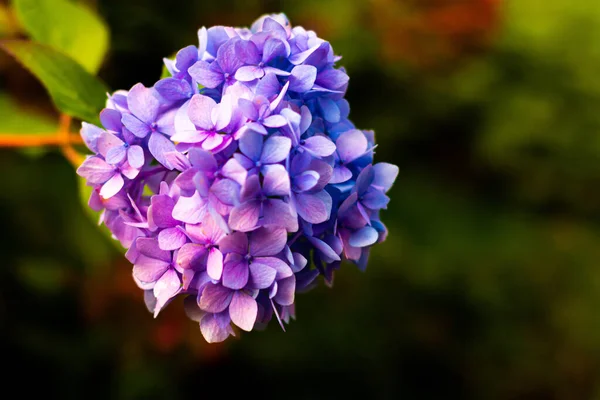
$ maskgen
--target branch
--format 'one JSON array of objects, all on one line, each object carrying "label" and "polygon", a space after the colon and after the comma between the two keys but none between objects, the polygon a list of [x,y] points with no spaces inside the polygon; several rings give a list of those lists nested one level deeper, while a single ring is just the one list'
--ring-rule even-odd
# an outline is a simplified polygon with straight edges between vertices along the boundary
[{"label": "branch", "polygon": [[[31,147],[62,146],[64,143],[64,136],[59,137],[56,133],[24,134],[0,133],[0,147],[15,148]],[[84,143],[79,134],[75,133],[70,133],[68,136],[68,143],[78,145]]]}]

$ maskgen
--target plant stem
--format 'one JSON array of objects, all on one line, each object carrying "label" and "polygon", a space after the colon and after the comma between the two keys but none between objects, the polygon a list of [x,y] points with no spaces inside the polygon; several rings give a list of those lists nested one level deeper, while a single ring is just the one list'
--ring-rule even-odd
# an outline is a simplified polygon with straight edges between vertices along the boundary
[{"label": "plant stem", "polygon": [[80,135],[75,133],[70,133],[72,118],[65,114],[61,114],[59,121],[59,127],[58,132],[46,134],[30,134],[26,135],[16,134],[0,134],[0,147],[14,148],[35,147],[44,147],[55,146],[60,147],[62,153],[69,162],[77,169],[83,161],[85,157],[73,148],[73,144],[82,144],[84,143]]},{"label": "plant stem", "polygon": [[[0,133],[0,147],[12,148],[35,147],[56,146],[60,146],[64,144],[65,140],[63,136],[59,137],[56,133],[38,134],[10,134]],[[83,141],[79,134],[71,133],[67,135],[69,144],[83,144]]]}]

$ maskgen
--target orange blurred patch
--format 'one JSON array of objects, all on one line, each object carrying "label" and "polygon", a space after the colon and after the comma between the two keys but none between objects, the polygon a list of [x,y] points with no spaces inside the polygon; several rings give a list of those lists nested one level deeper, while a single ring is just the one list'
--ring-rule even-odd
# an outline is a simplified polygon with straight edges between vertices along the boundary
[{"label": "orange blurred patch", "polygon": [[485,50],[495,36],[500,18],[500,10],[501,0],[464,0],[460,1],[442,0],[415,1],[403,0],[372,0],[371,15],[371,28],[380,39],[382,56],[388,61],[397,62],[405,62],[415,67],[432,68],[444,66],[465,56]]}]

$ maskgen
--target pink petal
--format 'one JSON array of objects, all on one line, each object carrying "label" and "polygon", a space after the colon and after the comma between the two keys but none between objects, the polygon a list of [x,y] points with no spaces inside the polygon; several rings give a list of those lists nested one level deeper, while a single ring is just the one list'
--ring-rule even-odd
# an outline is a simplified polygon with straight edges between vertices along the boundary
[{"label": "pink petal", "polygon": [[174,269],[170,269],[163,274],[163,275],[156,283],[153,290],[155,296],[157,301],[154,313],[155,318],[159,312],[166,304],[169,300],[179,293],[181,289],[181,282],[179,277],[177,273]]},{"label": "pink petal", "polygon": [[215,248],[211,248],[209,252],[207,263],[207,272],[210,277],[215,280],[220,280],[223,270],[223,255],[219,249]]},{"label": "pink petal", "polygon": [[245,331],[251,331],[257,318],[258,308],[256,301],[250,296],[242,292],[237,291],[234,295],[232,299],[229,311],[232,322]]},{"label": "pink petal", "polygon": [[109,199],[118,193],[122,189],[124,185],[124,181],[122,175],[119,173],[115,173],[113,177],[106,182],[102,187],[99,194],[105,199]]}]

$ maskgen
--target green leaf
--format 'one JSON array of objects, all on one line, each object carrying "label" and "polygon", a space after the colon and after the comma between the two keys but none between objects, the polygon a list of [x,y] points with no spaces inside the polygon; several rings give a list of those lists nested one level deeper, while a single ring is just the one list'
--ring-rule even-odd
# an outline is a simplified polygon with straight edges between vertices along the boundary
[{"label": "green leaf", "polygon": [[109,32],[105,23],[94,13],[83,5],[64,0],[13,0],[13,5],[19,20],[29,34],[34,40],[47,45],[68,55],[80,64],[90,73],[96,74],[106,54],[109,44]]},{"label": "green leaf", "polygon": [[97,123],[99,113],[105,105],[107,89],[104,83],[88,73],[78,64],[67,56],[47,46],[27,41],[11,40],[4,40],[0,42],[0,47],[6,51],[14,57],[40,80],[48,91],[57,108],[62,112],[71,116],[93,123]]},{"label": "green leaf", "polygon": [[33,133],[46,134],[56,132],[58,128],[58,124],[55,117],[54,118],[50,115],[45,115],[34,109],[29,108],[24,104],[17,103],[10,95],[5,92],[0,92],[0,132],[4,133],[19,134],[35,134]]}]

